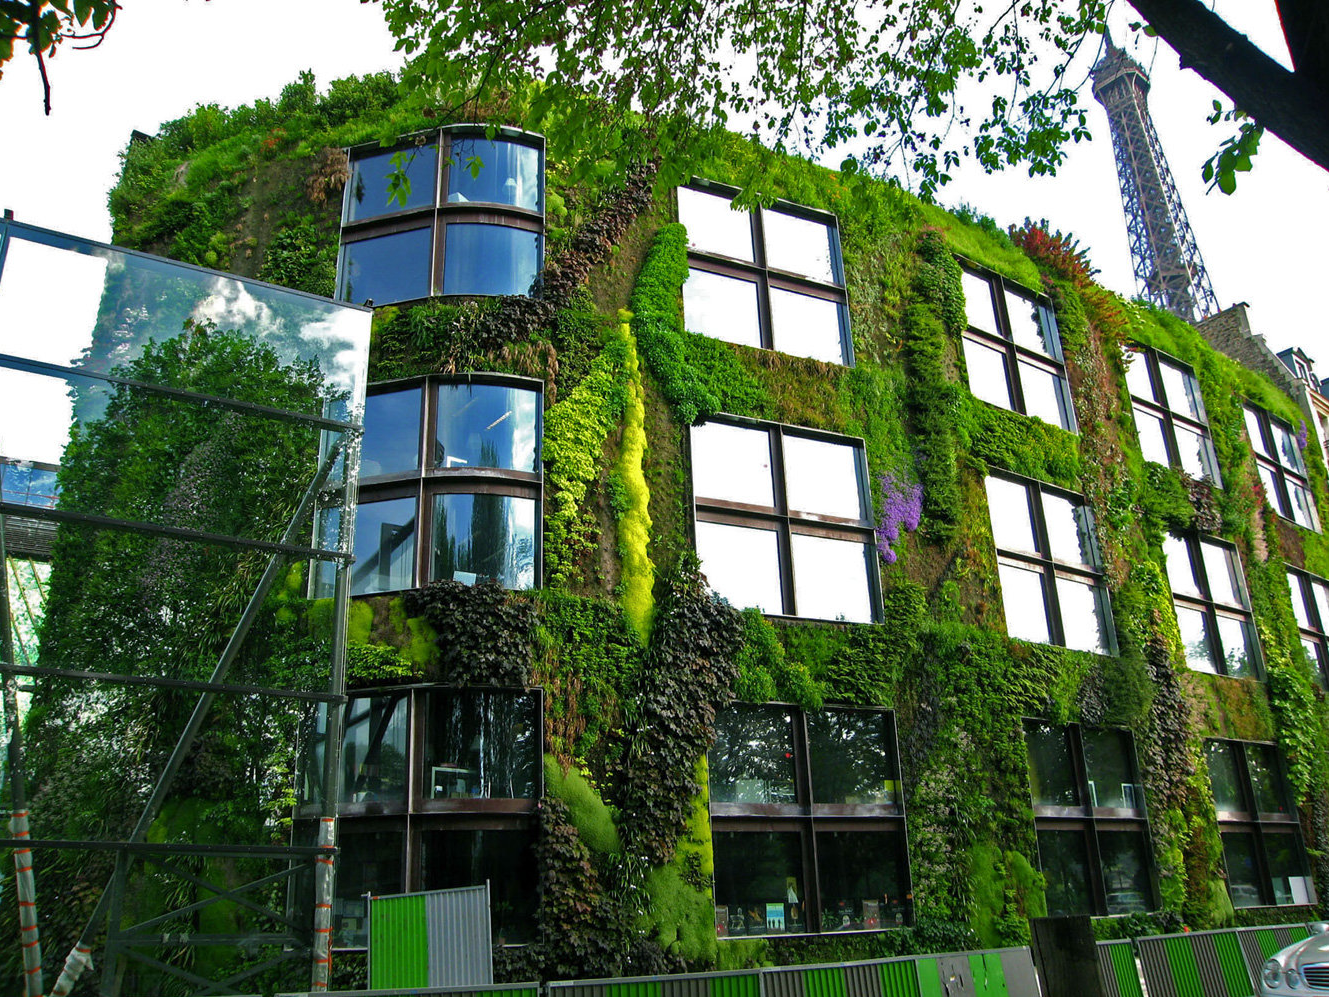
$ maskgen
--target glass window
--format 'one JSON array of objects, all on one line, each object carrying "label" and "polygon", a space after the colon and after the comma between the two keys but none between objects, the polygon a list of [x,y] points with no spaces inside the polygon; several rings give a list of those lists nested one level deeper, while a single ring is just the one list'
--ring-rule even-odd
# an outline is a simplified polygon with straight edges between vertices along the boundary
[{"label": "glass window", "polygon": [[997,565],[1009,635],[1024,640],[1040,643],[1051,643],[1051,633],[1049,626],[1044,572],[1002,562]]},{"label": "glass window", "polygon": [[843,344],[846,333],[843,304],[835,300],[773,287],[770,292],[772,331],[772,345],[775,350],[792,355],[812,358],[827,363],[844,364]]},{"label": "glass window", "polygon": [[970,389],[979,399],[1009,410],[1014,410],[1014,404],[1012,400],[1006,354],[1002,351],[967,337],[962,341]]},{"label": "glass window", "polygon": [[1032,798],[1035,806],[1062,807],[1079,807],[1083,805],[1076,775],[1078,767],[1072,755],[1070,729],[1061,725],[1032,722],[1026,727],[1026,743],[1028,754]]},{"label": "glass window", "polygon": [[755,607],[771,614],[866,622],[877,620],[877,581],[872,532],[864,499],[865,466],[861,443],[841,438],[829,439],[770,424],[740,425],[712,421],[690,429],[697,546],[704,573],[715,592],[740,608]]},{"label": "glass window", "polygon": [[1144,832],[1099,833],[1097,841],[1102,868],[1106,898],[1106,911],[1108,915],[1126,914],[1151,910],[1153,906],[1150,896],[1149,850]]},{"label": "glass window", "polygon": [[538,896],[538,879],[534,848],[536,835],[531,830],[427,830],[422,834],[421,887],[424,891],[489,884],[492,940],[495,945],[516,944],[533,941],[535,937],[535,914]]},{"label": "glass window", "polygon": [[1149,348],[1136,347],[1126,355],[1127,384],[1132,396],[1132,409],[1144,459],[1157,463],[1177,466],[1194,478],[1208,478],[1218,485],[1222,484],[1198,383],[1190,368]]},{"label": "glass window", "polygon": [[1292,427],[1261,408],[1247,405],[1243,407],[1246,429],[1256,456],[1257,466],[1270,506],[1281,516],[1304,528],[1318,532],[1320,528],[1319,514],[1310,491],[1303,459]]},{"label": "glass window", "polygon": [[793,725],[791,713],[781,709],[737,705],[716,716],[716,739],[709,756],[710,799],[713,803],[796,804]]},{"label": "glass window", "polygon": [[965,302],[967,324],[972,328],[996,336],[1001,335],[1000,328],[993,303],[992,282],[965,269],[962,273],[962,286]]},{"label": "glass window", "polygon": [[428,297],[431,292],[430,268],[431,264],[432,232],[428,227],[383,235],[342,244],[339,300],[360,303],[371,301],[378,305]]},{"label": "glass window", "polygon": [[371,832],[348,829],[344,823],[338,837],[337,875],[335,880],[334,919],[334,946],[341,948],[367,948],[369,937],[367,902],[364,895],[390,895],[402,892],[405,834],[398,830]]},{"label": "glass window", "polygon": [[408,785],[407,752],[407,698],[404,693],[384,696],[358,696],[350,698],[345,714],[342,762],[343,770],[342,803],[401,803],[406,800]]},{"label": "glass window", "polygon": [[[344,220],[346,224],[413,209],[434,206],[438,159],[437,146],[431,144],[400,150],[391,150],[354,158],[350,164],[351,175],[347,184]],[[404,204],[388,194],[389,179],[399,166],[391,161],[400,154],[400,168],[408,180],[410,189]]]},{"label": "glass window", "polygon": [[443,277],[443,295],[523,295],[528,293],[541,267],[540,235],[536,232],[504,226],[474,223],[457,223],[446,225]]},{"label": "glass window", "polygon": [[907,867],[903,833],[859,833],[847,831],[825,831],[817,834],[817,859],[822,931],[846,931],[869,930],[902,925],[909,908]]},{"label": "glass window", "polygon": [[364,421],[365,428],[361,450],[361,478],[368,478],[408,471],[416,471],[420,465],[419,445],[422,410],[422,388],[417,387],[404,390],[369,394],[366,399]]},{"label": "glass window", "polygon": [[833,228],[824,223],[774,210],[766,210],[762,214],[767,262],[768,266],[800,275],[826,283],[839,283],[836,264],[838,252]]},{"label": "glass window", "polygon": [[714,894],[717,911],[717,930],[723,913],[725,929],[721,936],[755,936],[773,934],[801,933],[808,930],[800,834],[792,832],[720,832],[713,833],[715,880]]},{"label": "glass window", "polygon": [[758,304],[758,285],[752,281],[692,268],[683,287],[684,318],[687,329],[724,341],[757,348],[763,346]]},{"label": "glass window", "polygon": [[504,204],[535,211],[541,211],[542,184],[541,157],[539,149],[526,145],[477,137],[456,137],[452,139],[447,201],[451,204],[477,202]]},{"label": "glass window", "polygon": [[1238,554],[1232,545],[1205,537],[1168,535],[1163,544],[1166,572],[1173,592],[1176,615],[1189,666],[1196,670],[1242,678],[1258,678],[1260,658]]},{"label": "glass window", "polygon": [[1299,627],[1301,642],[1319,683],[1323,687],[1329,674],[1329,581],[1297,570],[1289,569],[1287,575],[1294,613]]},{"label": "glass window", "polygon": [[524,693],[462,689],[439,689],[425,693],[426,738],[423,765],[424,783],[429,799],[535,799],[538,794],[537,765],[542,757],[538,702],[534,697]]},{"label": "glass window", "polygon": [[1093,913],[1093,903],[1087,846],[1084,831],[1040,829],[1037,833],[1040,869],[1046,880],[1047,913],[1052,916],[1076,915]]},{"label": "glass window", "polygon": [[1020,483],[989,475],[984,479],[996,547],[1029,553],[1039,553],[1039,547],[1035,536],[1028,488]]},{"label": "glass window", "polygon": [[496,468],[537,473],[538,436],[541,430],[541,397],[539,391],[498,384],[457,383],[438,385],[433,465],[440,468]]},{"label": "glass window", "polygon": [[13,461],[0,458],[0,500],[11,503],[46,508],[55,508],[59,491],[57,480],[58,466],[27,461]]},{"label": "glass window", "polygon": [[1097,729],[1085,727],[1080,729],[1088,780],[1088,786],[1091,805],[1100,808],[1141,811],[1145,808],[1143,788],[1138,782],[1134,762],[1133,746],[1130,735],[1126,731],[1111,729]]},{"label": "glass window", "polygon": [[356,561],[351,570],[353,596],[408,589],[413,586],[415,556],[416,502],[412,497],[377,501],[361,501],[357,507],[354,547]]},{"label": "glass window", "polygon": [[472,494],[448,492],[434,496],[433,519],[431,532],[433,557],[431,576],[434,580],[447,579],[472,584],[478,581],[494,581],[508,589],[529,589],[535,587],[536,500],[491,493]]},{"label": "glass window", "polygon": [[894,750],[894,738],[888,714],[873,711],[841,710],[808,712],[809,758],[812,798],[815,803],[852,805],[877,804],[900,807],[902,799]]},{"label": "glass window", "polygon": [[1007,313],[1010,320],[1012,337],[1015,343],[1025,348],[1041,353],[1050,359],[1059,359],[1055,344],[1044,328],[1042,317],[1045,311],[1043,307],[1028,297],[1014,292],[1006,285],[1004,292]]},{"label": "glass window", "polygon": [[747,211],[733,209],[732,198],[708,193],[689,187],[679,187],[678,193],[679,221],[688,229],[689,247],[703,253],[725,256],[750,262],[754,262],[751,216]]}]

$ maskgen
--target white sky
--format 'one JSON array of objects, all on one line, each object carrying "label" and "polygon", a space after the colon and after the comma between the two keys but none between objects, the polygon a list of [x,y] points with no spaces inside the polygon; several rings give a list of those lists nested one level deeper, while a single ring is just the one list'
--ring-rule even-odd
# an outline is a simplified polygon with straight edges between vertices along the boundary
[{"label": "white sky", "polygon": [[[55,111],[43,117],[36,69],[27,57],[16,57],[0,82],[0,208],[11,208],[18,220],[105,241],[111,234],[105,202],[131,129],[154,133],[160,123],[182,115],[200,102],[231,106],[277,95],[302,69],[313,69],[321,89],[333,78],[400,66],[378,5],[342,0],[127,0],[107,43],[95,51],[64,50],[50,63]],[[1199,169],[1232,127],[1208,125],[1205,117],[1219,93],[1193,73],[1180,71],[1172,51],[1142,39],[1147,47],[1131,50],[1152,74],[1151,111],[1221,306],[1247,301],[1253,325],[1276,350],[1298,344],[1319,362],[1319,374],[1329,375],[1329,326],[1316,288],[1325,280],[1321,234],[1329,225],[1329,176],[1267,134],[1252,174],[1241,177],[1236,195],[1206,194]],[[965,201],[1004,225],[1042,216],[1086,246],[1104,284],[1126,294],[1135,292],[1105,114],[1089,97],[1094,141],[1076,146],[1057,178],[1030,179],[1020,171],[993,176],[966,173],[939,193],[944,204]],[[1277,57],[1284,54],[1272,0],[1217,0],[1216,8]],[[1123,6],[1114,17],[1114,26],[1136,18]]]}]

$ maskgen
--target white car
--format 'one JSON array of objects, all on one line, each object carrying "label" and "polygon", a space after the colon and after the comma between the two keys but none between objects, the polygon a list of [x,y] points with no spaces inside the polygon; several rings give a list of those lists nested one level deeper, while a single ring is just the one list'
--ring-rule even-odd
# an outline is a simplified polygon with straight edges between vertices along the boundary
[{"label": "white car", "polygon": [[1317,923],[1310,926],[1318,933],[1305,940],[1282,949],[1265,962],[1260,974],[1260,997],[1289,997],[1300,994],[1329,993],[1329,923]]}]

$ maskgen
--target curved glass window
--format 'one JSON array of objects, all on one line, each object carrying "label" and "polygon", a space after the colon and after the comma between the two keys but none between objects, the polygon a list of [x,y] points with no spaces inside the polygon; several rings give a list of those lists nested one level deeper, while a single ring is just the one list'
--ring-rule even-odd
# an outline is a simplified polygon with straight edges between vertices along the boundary
[{"label": "curved glass window", "polygon": [[426,298],[431,294],[430,272],[433,233],[431,229],[422,228],[367,238],[343,244],[340,265],[340,300],[358,303],[372,301],[377,304]]},{"label": "curved glass window", "polygon": [[478,581],[493,581],[509,589],[535,588],[536,538],[536,500],[490,493],[475,494],[447,492],[433,496],[432,553],[432,580],[447,579],[472,584]]},{"label": "curved glass window", "polygon": [[447,202],[451,204],[478,202],[510,205],[540,212],[542,196],[541,155],[539,149],[531,146],[477,137],[455,137],[451,145],[451,161],[449,165]]},{"label": "curved glass window", "polygon": [[367,395],[364,422],[365,429],[361,449],[361,478],[370,478],[383,475],[417,470],[420,466],[419,441],[422,410],[422,389],[414,388],[401,391]]},{"label": "curved glass window", "polygon": [[444,468],[482,467],[537,472],[538,433],[541,397],[537,391],[498,384],[459,383],[438,385],[433,466]]},{"label": "curved glass window", "polygon": [[460,223],[446,225],[443,277],[443,295],[523,295],[527,293],[539,272],[541,263],[540,236],[537,232],[489,224]]},{"label": "curved glass window", "polygon": [[[413,209],[434,206],[438,167],[438,150],[436,145],[430,144],[417,147],[365,155],[352,160],[345,202],[344,221],[350,223]],[[398,167],[393,161],[397,155],[410,187],[404,203],[389,194],[389,180]]]}]

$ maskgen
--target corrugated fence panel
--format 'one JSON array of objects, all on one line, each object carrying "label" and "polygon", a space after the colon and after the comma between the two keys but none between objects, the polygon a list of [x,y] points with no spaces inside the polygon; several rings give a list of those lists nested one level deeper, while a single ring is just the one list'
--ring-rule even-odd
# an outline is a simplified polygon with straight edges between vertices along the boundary
[{"label": "corrugated fence panel", "polygon": [[919,958],[916,963],[920,997],[948,997],[943,994],[939,967],[936,958]]},{"label": "corrugated fence panel", "polygon": [[900,960],[878,964],[882,997],[920,997],[918,970],[917,963],[913,960]]},{"label": "corrugated fence panel", "polygon": [[429,957],[425,900],[421,894],[408,895],[373,898],[370,903],[370,937],[369,984],[372,989],[429,987]]},{"label": "corrugated fence panel", "polygon": [[662,981],[657,979],[631,979],[607,984],[605,991],[605,997],[662,997],[663,987]]},{"label": "corrugated fence panel", "polygon": [[872,962],[846,963],[843,968],[843,979],[846,997],[882,997],[881,978],[878,963]]},{"label": "corrugated fence panel", "polygon": [[681,975],[677,978],[666,978],[661,985],[661,997],[711,997],[711,980],[705,976],[688,974]]},{"label": "corrugated fence panel", "polygon": [[1179,997],[1163,940],[1159,938],[1136,939],[1145,984],[1151,997]]},{"label": "corrugated fence panel", "polygon": [[424,894],[425,912],[428,925],[429,964],[428,985],[434,987],[464,986],[468,987],[487,986],[493,983],[489,901],[489,890],[487,884],[480,886],[431,891]]},{"label": "corrugated fence panel", "polygon": [[1209,997],[1204,989],[1193,946],[1193,939],[1186,936],[1168,936],[1163,938],[1163,943],[1167,956],[1167,962],[1171,968],[1178,997]]},{"label": "corrugated fence panel", "polygon": [[802,973],[805,997],[846,997],[845,974],[843,967],[837,966],[824,966],[812,968],[805,968]]},{"label": "corrugated fence panel", "polygon": [[1212,940],[1221,971],[1226,983],[1230,997],[1253,997],[1255,990],[1254,984],[1241,950],[1235,931],[1226,931],[1209,936]]},{"label": "corrugated fence panel", "polygon": [[1135,952],[1129,940],[1102,942],[1099,948],[1101,976],[1104,982],[1104,988],[1109,997],[1144,997],[1143,991],[1135,958]]},{"label": "corrugated fence panel", "polygon": [[710,991],[711,997],[759,997],[761,988],[761,981],[759,972],[717,975],[709,977]]}]

